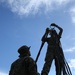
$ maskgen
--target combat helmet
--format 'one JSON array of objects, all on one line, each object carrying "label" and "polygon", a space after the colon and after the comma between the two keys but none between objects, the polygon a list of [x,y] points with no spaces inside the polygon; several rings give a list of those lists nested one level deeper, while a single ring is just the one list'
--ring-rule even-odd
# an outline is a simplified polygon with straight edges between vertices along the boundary
[{"label": "combat helmet", "polygon": [[25,55],[23,56],[30,55],[28,56],[32,55],[30,53],[30,47],[29,47],[25,45],[21,46],[18,50],[18,53],[21,55],[18,57]]}]

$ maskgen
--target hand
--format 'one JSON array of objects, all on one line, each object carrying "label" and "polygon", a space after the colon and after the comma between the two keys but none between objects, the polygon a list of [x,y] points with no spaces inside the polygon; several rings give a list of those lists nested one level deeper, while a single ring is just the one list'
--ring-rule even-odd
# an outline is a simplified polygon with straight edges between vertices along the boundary
[{"label": "hand", "polygon": [[52,23],[51,26],[58,26],[54,23]]},{"label": "hand", "polygon": [[50,32],[49,31],[49,28],[46,28],[46,33]]}]

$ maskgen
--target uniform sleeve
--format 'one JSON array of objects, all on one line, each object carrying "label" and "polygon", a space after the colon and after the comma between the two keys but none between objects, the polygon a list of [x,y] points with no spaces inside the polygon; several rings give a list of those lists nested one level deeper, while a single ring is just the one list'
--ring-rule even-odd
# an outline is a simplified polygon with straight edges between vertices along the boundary
[{"label": "uniform sleeve", "polygon": [[41,40],[42,42],[46,42],[47,40],[48,33],[45,33],[42,38]]},{"label": "uniform sleeve", "polygon": [[59,34],[58,34],[60,38],[61,38],[63,30],[64,29],[60,29],[60,30]]}]

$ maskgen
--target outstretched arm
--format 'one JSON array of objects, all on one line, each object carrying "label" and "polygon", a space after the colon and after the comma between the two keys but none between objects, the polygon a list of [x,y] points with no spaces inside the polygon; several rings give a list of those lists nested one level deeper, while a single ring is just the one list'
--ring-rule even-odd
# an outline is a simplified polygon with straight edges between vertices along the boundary
[{"label": "outstretched arm", "polygon": [[59,35],[61,37],[63,30],[63,29],[54,23],[52,23],[51,26],[55,26],[56,27],[60,30]]}]

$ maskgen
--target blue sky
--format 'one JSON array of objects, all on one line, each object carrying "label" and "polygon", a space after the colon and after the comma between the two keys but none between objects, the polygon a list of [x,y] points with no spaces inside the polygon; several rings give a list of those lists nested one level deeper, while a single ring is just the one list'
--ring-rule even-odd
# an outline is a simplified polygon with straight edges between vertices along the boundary
[{"label": "blue sky", "polygon": [[[0,39],[0,75],[8,75],[10,68],[12,62],[17,59],[19,54],[17,52],[18,48],[22,46],[22,45],[26,45],[31,46],[31,52],[32,56],[34,59],[35,60],[41,44],[41,39],[44,33],[46,28],[52,23],[55,23],[63,28],[64,31],[63,32],[61,40],[62,46],[64,53],[66,59],[68,63],[69,64],[73,75],[75,75],[75,32],[75,1],[73,0],[37,0],[39,1],[35,0],[0,0],[0,36],[1,34]],[[44,64],[44,60],[47,46],[47,44],[46,42],[42,50],[41,54],[37,63],[38,69],[38,70],[40,73]],[[50,73],[49,74],[55,75],[55,70],[54,61],[53,61]]]}]

